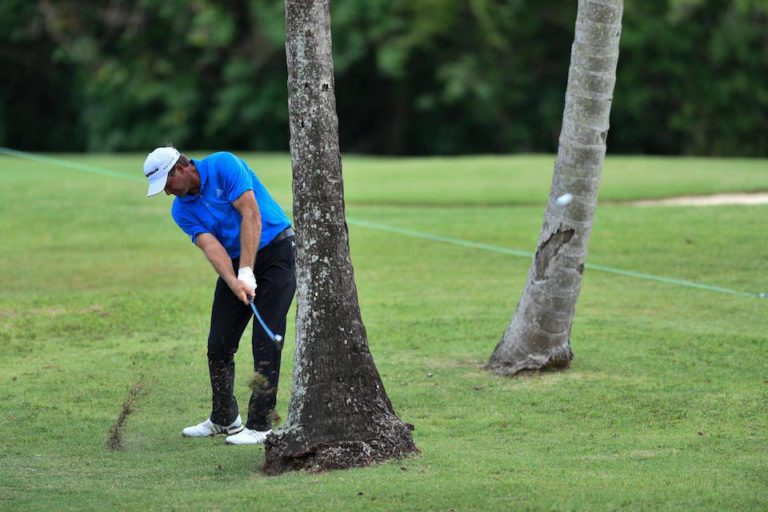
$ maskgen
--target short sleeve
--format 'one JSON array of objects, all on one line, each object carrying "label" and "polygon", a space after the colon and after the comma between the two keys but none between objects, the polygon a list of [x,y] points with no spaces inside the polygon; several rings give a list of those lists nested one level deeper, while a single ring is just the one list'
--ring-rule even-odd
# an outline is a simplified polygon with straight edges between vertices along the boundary
[{"label": "short sleeve", "polygon": [[234,155],[230,153],[224,153],[217,164],[221,184],[224,185],[227,198],[230,203],[234,203],[242,194],[249,190],[253,190],[253,182],[250,170]]},{"label": "short sleeve", "polygon": [[182,208],[177,202],[174,202],[171,213],[174,220],[181,230],[187,234],[191,238],[192,243],[196,243],[196,239],[199,234],[210,232],[204,227],[199,220],[196,219]]}]

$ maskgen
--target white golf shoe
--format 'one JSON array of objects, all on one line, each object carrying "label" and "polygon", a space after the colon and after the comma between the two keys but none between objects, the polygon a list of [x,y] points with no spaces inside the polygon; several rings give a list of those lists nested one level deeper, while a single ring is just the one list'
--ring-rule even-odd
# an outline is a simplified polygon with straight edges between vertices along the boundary
[{"label": "white golf shoe", "polygon": [[230,435],[239,433],[244,429],[241,418],[239,415],[229,426],[223,426],[213,423],[209,418],[199,424],[189,427],[183,429],[182,436],[187,437],[207,437],[219,434],[225,434]]},{"label": "white golf shoe", "polygon": [[228,436],[225,441],[226,444],[235,445],[263,444],[265,441],[267,436],[272,432],[271,430],[265,431],[258,431],[245,428],[237,434]]}]

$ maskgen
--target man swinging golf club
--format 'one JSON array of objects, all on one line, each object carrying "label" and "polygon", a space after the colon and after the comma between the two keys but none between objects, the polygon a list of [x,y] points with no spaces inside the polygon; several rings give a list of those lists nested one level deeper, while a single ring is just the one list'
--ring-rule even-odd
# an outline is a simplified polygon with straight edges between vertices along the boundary
[{"label": "man swinging golf club", "polygon": [[234,357],[241,337],[252,315],[250,299],[276,337],[285,335],[286,317],[296,289],[294,234],[287,216],[243,160],[228,152],[218,152],[199,160],[188,158],[172,147],[159,147],[148,155],[144,164],[144,173],[149,182],[148,197],[163,192],[176,196],[170,213],[176,223],[203,252],[219,276],[214,293],[208,342],[208,363],[212,393],[212,410],[209,419],[182,430],[184,437],[204,437],[226,433],[226,444],[261,444],[271,431],[271,416],[276,404],[282,346],[254,321],[252,339],[255,379],[244,427],[233,391],[235,372]]}]

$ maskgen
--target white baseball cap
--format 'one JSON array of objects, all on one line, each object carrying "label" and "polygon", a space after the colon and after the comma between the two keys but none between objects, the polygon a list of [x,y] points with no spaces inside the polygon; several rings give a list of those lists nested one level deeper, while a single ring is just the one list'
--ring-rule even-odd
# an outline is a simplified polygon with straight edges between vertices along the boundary
[{"label": "white baseball cap", "polygon": [[149,185],[147,197],[155,195],[163,191],[167,181],[167,176],[178,160],[180,156],[179,151],[172,147],[160,147],[149,153],[144,163],[144,173],[148,180]]}]

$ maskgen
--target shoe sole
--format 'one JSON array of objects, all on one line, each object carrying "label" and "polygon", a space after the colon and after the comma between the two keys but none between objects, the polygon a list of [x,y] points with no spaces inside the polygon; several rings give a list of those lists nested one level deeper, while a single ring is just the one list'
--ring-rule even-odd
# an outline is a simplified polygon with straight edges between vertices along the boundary
[{"label": "shoe sole", "polygon": [[245,428],[243,424],[242,426],[236,428],[225,431],[213,433],[208,435],[189,435],[182,432],[182,437],[189,438],[198,438],[213,437],[219,435],[228,435],[226,436],[234,435],[241,432]]},{"label": "shoe sole", "polygon": [[228,446],[242,446],[251,445],[249,446],[258,445],[263,445],[265,442],[265,440],[262,441],[253,443],[239,443],[227,441],[224,442]]}]

